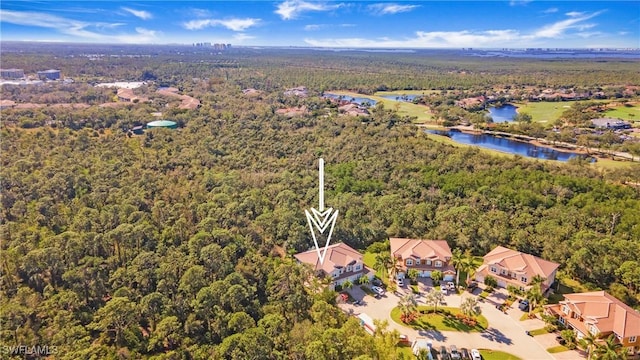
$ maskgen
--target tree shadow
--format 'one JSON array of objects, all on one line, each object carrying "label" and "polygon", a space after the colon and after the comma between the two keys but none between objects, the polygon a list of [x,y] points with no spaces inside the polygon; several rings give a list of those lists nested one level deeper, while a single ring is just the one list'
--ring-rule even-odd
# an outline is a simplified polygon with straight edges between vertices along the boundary
[{"label": "tree shadow", "polygon": [[438,341],[443,342],[447,340],[447,337],[441,332],[437,330],[418,330],[418,332],[419,336]]},{"label": "tree shadow", "polygon": [[490,327],[484,331],[481,335],[482,337],[486,338],[491,341],[492,341],[509,345],[513,343],[511,339],[504,334],[499,330],[495,328]]}]

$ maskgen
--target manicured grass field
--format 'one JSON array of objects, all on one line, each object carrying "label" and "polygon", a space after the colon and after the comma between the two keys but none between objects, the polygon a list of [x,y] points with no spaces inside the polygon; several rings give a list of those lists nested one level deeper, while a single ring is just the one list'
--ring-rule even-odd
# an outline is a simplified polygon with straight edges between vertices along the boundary
[{"label": "manicured grass field", "polygon": [[[438,307],[438,313],[433,313],[433,307],[429,306],[418,306],[418,311],[422,312],[427,310],[427,313],[421,316],[416,320],[410,324],[403,323],[400,319],[401,312],[399,308],[395,307],[391,312],[391,318],[399,324],[410,327],[417,330],[431,330],[450,331],[473,332],[479,332],[485,330],[488,326],[488,321],[482,314],[475,318],[478,322],[476,326],[472,328],[455,318],[455,315],[461,313],[460,309],[449,307]],[[440,310],[448,311],[450,315],[443,314]]]},{"label": "manicured grass field", "polygon": [[411,349],[411,346],[406,344],[399,344],[396,350],[396,354],[397,354],[399,358],[403,358],[410,359],[414,358],[414,356]]},{"label": "manicured grass field", "polygon": [[502,351],[496,350],[479,349],[481,355],[484,360],[521,360],[521,358],[511,354]]},{"label": "manicured grass field", "polygon": [[550,353],[557,353],[566,351],[570,350],[568,348],[562,345],[558,345],[560,346],[556,346],[548,348],[547,347],[547,351]]},{"label": "manicured grass field", "polygon": [[514,103],[514,105],[518,107],[518,113],[527,113],[532,116],[532,120],[536,122],[544,122],[551,123],[558,119],[562,113],[570,107],[572,103],[568,102],[527,102],[525,103]]},{"label": "manicured grass field", "polygon": [[399,90],[397,91],[379,91],[374,94],[374,95],[379,96],[392,96],[413,95],[427,95],[437,93],[441,93],[441,90]]},{"label": "manicured grass field", "polygon": [[635,121],[640,122],[640,105],[636,105],[632,107],[620,106],[605,112],[606,117],[618,118],[631,121]]},{"label": "manicured grass field", "polygon": [[[364,97],[372,99],[378,102],[383,102],[385,109],[396,109],[396,104],[398,114],[412,117],[416,117],[415,123],[429,123],[434,121],[430,112],[429,108],[423,105],[418,105],[406,102],[399,102],[394,100],[386,99],[376,95],[366,95],[344,91],[331,91],[332,94],[356,97]],[[401,95],[400,93],[386,94],[383,95]],[[405,91],[401,93],[408,94]]]},{"label": "manicured grass field", "polygon": [[544,328],[539,328],[541,329],[536,329],[532,330],[529,332],[532,336],[536,336],[550,333]]}]

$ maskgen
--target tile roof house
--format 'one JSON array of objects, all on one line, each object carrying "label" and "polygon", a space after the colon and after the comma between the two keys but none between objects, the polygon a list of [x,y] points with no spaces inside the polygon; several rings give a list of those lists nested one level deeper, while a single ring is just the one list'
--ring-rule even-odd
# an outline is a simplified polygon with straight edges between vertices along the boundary
[{"label": "tile roof house", "polygon": [[353,284],[357,284],[360,277],[364,275],[372,279],[374,272],[364,265],[362,254],[356,250],[343,243],[338,243],[329,246],[325,255],[324,262],[320,263],[317,251],[315,248],[308,251],[296,254],[294,256],[298,262],[308,264],[312,266],[317,276],[321,278],[332,278],[330,288],[334,289],[336,285],[342,285],[345,281],[350,280]]},{"label": "tile roof house", "polygon": [[400,270],[397,274],[397,278],[405,278],[406,274],[409,269],[417,269],[419,277],[430,277],[433,270],[438,270],[442,272],[444,281],[450,281],[454,279],[456,273],[455,269],[450,263],[452,253],[449,246],[445,240],[426,240],[420,239],[390,238],[391,257],[396,260]]},{"label": "tile roof house", "polygon": [[486,276],[490,275],[496,279],[499,287],[505,288],[509,285],[513,285],[522,290],[527,290],[530,286],[533,277],[537,275],[546,279],[541,285],[543,291],[546,291],[555,280],[555,277],[559,264],[548,261],[535,256],[499,246],[488,253],[483,258],[483,264],[476,271],[476,281],[483,283]]},{"label": "tile roof house", "polygon": [[578,339],[582,338],[588,333],[601,337],[606,337],[613,333],[621,345],[626,348],[629,355],[640,354],[640,313],[604,291],[567,294],[564,300],[556,304],[544,306],[546,313],[556,316],[560,323],[575,331]]}]

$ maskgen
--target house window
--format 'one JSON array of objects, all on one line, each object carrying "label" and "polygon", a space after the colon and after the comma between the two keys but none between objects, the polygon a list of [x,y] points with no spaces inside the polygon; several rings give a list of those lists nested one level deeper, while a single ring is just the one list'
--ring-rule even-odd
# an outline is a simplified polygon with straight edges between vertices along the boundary
[{"label": "house window", "polygon": [[521,277],[521,282],[526,283],[527,283],[527,278],[525,277]]},{"label": "house window", "polygon": [[406,260],[406,265],[411,266],[413,265],[413,260],[409,259]]},{"label": "house window", "polygon": [[590,325],[589,328],[590,333],[594,335],[597,335],[599,331],[598,330],[594,325]]},{"label": "house window", "polygon": [[525,291],[525,288],[522,286],[520,286],[519,289],[522,293],[523,292]]},{"label": "house window", "polygon": [[563,317],[559,317],[559,322],[563,324],[564,326],[565,322],[565,319]]},{"label": "house window", "polygon": [[335,278],[336,277],[338,277],[338,273],[335,273],[335,272],[331,275]]},{"label": "house window", "polygon": [[442,267],[442,262],[440,261],[435,261],[435,267]]},{"label": "house window", "polygon": [[415,264],[416,265],[420,265],[421,262],[420,259],[416,259]]},{"label": "house window", "polygon": [[490,267],[490,271],[493,273],[497,273],[497,268],[493,267]]},{"label": "house window", "polygon": [[562,308],[562,312],[565,314],[569,315],[571,311],[570,310],[568,306],[564,305]]},{"label": "house window", "polygon": [[505,269],[501,269],[501,274],[504,275],[508,275],[508,273]]},{"label": "house window", "polygon": [[431,260],[427,260],[429,259],[425,260],[425,264],[427,265],[431,265],[432,264]]},{"label": "house window", "polygon": [[348,272],[352,271],[352,267],[351,266],[347,266],[346,271]]},{"label": "house window", "polygon": [[629,343],[635,343],[637,340],[637,336],[631,336],[629,339]]},{"label": "house window", "polygon": [[361,270],[361,265],[359,264],[355,266],[354,271],[358,271]]}]

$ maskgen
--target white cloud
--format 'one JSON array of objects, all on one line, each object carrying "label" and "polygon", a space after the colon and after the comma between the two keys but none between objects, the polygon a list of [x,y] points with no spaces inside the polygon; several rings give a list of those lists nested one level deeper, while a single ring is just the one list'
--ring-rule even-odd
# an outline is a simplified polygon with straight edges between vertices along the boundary
[{"label": "white cloud", "polygon": [[551,7],[553,8],[549,8],[543,11],[543,13],[548,14],[555,13],[559,11],[559,9],[555,7]]},{"label": "white cloud", "polygon": [[131,8],[125,7],[121,7],[121,9],[141,19],[146,20],[150,19],[153,17],[151,13],[147,11],[143,10],[136,10]]},{"label": "white cloud", "polygon": [[197,18],[202,18],[211,17],[212,16],[210,11],[206,9],[193,8],[189,9],[189,10],[192,16],[199,17]]},{"label": "white cloud", "polygon": [[394,3],[379,3],[377,4],[372,4],[367,7],[373,14],[380,15],[395,14],[397,13],[408,12],[420,6],[418,5],[402,5]]},{"label": "white cloud", "polygon": [[251,36],[243,33],[236,33],[238,34],[234,34],[233,39],[237,42],[244,42],[245,40],[249,40],[257,38],[255,36]]},{"label": "white cloud", "polygon": [[0,9],[0,17],[1,21],[18,25],[29,26],[52,29],[62,34],[70,36],[79,41],[94,41],[120,43],[149,43],[158,39],[159,32],[139,27],[135,29],[135,33],[107,33],[103,31],[119,27],[124,24],[118,23],[88,22],[71,19],[41,12],[26,12],[6,10]]},{"label": "white cloud", "polygon": [[523,33],[518,30],[511,29],[476,31],[463,30],[459,31],[434,31],[430,32],[418,31],[412,37],[393,39],[387,37],[371,39],[363,38],[305,39],[306,43],[312,46],[325,47],[353,47],[392,48],[431,48],[492,47],[513,47],[517,48],[542,45],[542,41],[550,38],[559,39],[569,36],[589,37],[603,34],[596,32],[583,32],[587,29],[594,28],[595,24],[584,23],[603,12],[599,11],[593,13],[565,14],[570,18],[546,25],[530,33]]},{"label": "white cloud", "polygon": [[344,23],[342,24],[311,24],[305,25],[304,30],[307,31],[314,31],[327,28],[338,27],[344,28],[347,27],[355,27],[355,24]]},{"label": "white cloud", "polygon": [[220,20],[222,19],[204,19],[192,20],[183,24],[183,28],[190,30],[199,30],[208,27],[221,26],[225,27],[230,30],[240,32],[259,24],[261,20],[260,19],[250,18],[241,19],[235,18]]},{"label": "white cloud", "polygon": [[509,4],[510,6],[525,5],[533,1],[534,0],[511,0]]},{"label": "white cloud", "polygon": [[601,14],[604,11],[600,11],[592,13],[572,12],[564,14],[570,18],[544,26],[532,34],[533,37],[540,38],[556,38],[565,34],[567,30],[574,29],[583,30],[594,27],[596,24],[583,24],[581,23]]},{"label": "white cloud", "polygon": [[331,5],[321,2],[308,2],[301,0],[287,0],[277,6],[277,10],[274,12],[277,14],[284,20],[289,20],[297,18],[301,13],[311,11],[329,11],[337,9],[343,6],[343,4],[331,4]]}]

